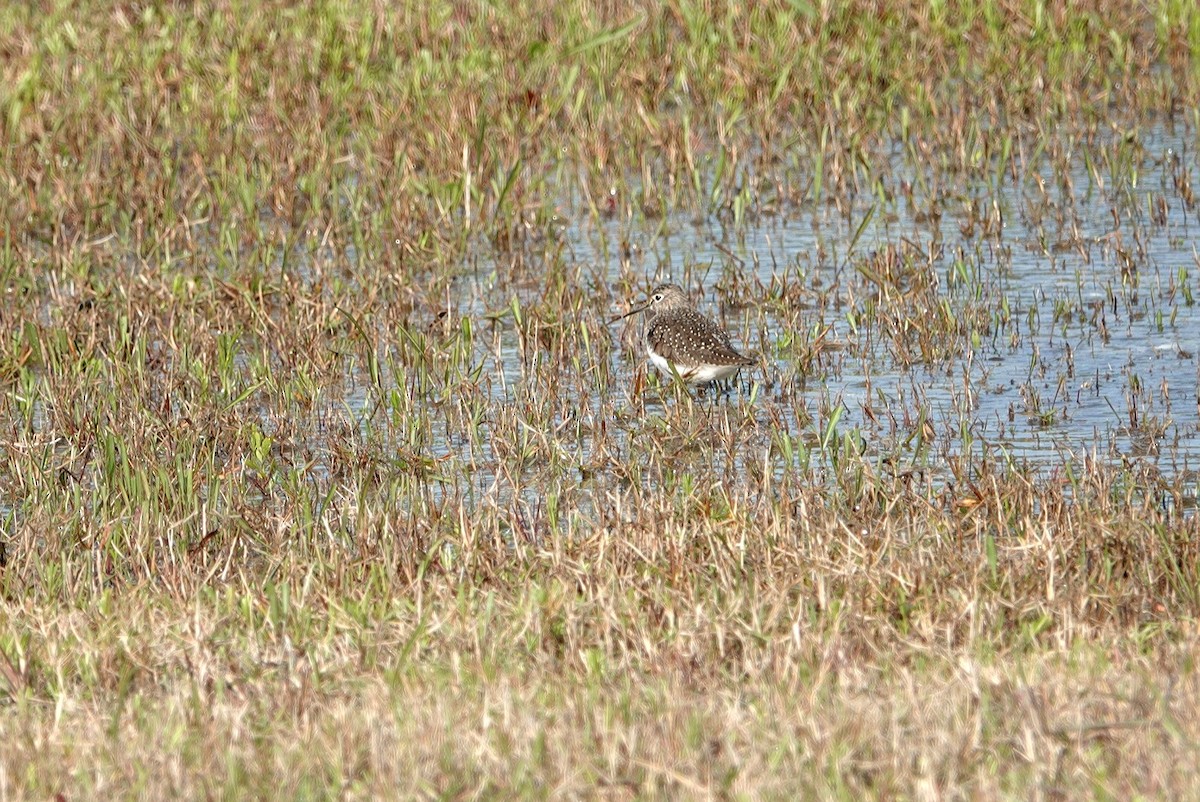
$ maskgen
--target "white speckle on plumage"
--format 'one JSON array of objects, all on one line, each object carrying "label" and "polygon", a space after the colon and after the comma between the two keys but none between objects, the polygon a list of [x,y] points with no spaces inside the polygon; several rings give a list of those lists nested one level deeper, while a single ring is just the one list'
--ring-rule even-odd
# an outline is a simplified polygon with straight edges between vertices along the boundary
[{"label": "white speckle on plumage", "polygon": [[626,316],[642,311],[648,311],[644,340],[649,360],[659,370],[667,374],[677,373],[686,382],[699,385],[727,378],[743,367],[754,364],[755,360],[748,358],[734,349],[728,334],[715,323],[693,308],[682,288],[673,284],[663,284],[654,289],[647,304],[630,312]]}]

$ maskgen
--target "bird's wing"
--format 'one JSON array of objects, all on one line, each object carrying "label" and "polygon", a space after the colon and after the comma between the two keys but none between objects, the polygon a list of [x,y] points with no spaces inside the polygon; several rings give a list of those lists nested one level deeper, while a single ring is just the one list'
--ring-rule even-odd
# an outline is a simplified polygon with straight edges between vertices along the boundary
[{"label": "bird's wing", "polygon": [[671,316],[659,316],[649,324],[646,334],[647,342],[659,356],[672,363],[679,363],[682,356],[684,362],[699,361],[715,365],[749,364],[753,361],[736,351],[727,333],[716,324],[695,310],[683,310]]}]

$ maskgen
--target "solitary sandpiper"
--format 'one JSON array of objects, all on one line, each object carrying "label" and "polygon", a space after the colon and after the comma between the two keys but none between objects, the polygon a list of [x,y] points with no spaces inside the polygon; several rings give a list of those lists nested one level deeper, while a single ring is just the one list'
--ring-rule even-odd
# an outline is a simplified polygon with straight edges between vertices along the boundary
[{"label": "solitary sandpiper", "polygon": [[644,341],[648,357],[658,370],[668,375],[676,374],[688,384],[701,385],[727,378],[743,367],[755,364],[756,360],[746,357],[734,349],[729,336],[721,327],[695,309],[682,288],[674,284],[663,284],[654,288],[647,303],[625,314],[622,318],[644,311],[647,315]]}]

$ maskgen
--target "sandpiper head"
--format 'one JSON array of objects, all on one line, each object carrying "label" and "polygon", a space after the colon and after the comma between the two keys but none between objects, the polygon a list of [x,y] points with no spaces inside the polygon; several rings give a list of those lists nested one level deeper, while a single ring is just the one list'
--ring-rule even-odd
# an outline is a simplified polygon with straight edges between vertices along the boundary
[{"label": "sandpiper head", "polygon": [[691,308],[691,303],[683,289],[679,285],[667,283],[656,286],[650,294],[647,303],[634,309],[621,317],[626,317],[649,309],[654,314],[672,309]]}]

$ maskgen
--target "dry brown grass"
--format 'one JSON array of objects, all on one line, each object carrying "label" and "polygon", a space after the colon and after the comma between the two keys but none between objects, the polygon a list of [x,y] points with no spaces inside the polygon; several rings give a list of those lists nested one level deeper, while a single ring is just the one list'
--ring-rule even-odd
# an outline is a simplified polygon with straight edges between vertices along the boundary
[{"label": "dry brown grass", "polygon": [[528,511],[518,502],[462,515],[437,534],[407,536],[392,512],[360,499],[359,535],[342,544],[292,539],[282,520],[268,569],[199,558],[90,594],[74,579],[62,579],[58,591],[93,603],[52,607],[37,577],[76,558],[24,553],[9,561],[5,577],[25,577],[28,602],[10,601],[6,621],[8,706],[3,765],[25,767],[24,789],[30,793],[180,795],[388,796],[402,788],[449,795],[781,796],[1187,796],[1194,791],[1196,525],[1097,485],[1064,498],[1064,487],[997,478],[961,497],[930,495],[881,482],[863,499],[792,485],[727,487],[704,479],[686,496],[664,497],[653,488],[595,499],[592,519],[530,541],[510,541]]}]

